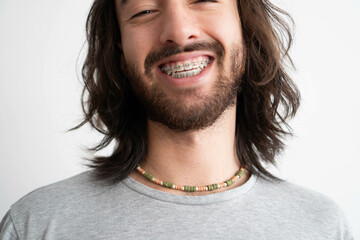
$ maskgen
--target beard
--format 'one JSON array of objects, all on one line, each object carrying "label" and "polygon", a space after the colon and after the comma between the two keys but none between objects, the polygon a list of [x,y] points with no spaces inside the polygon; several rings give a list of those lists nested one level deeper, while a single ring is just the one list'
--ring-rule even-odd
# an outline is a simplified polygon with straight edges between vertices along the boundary
[{"label": "beard", "polygon": [[[147,116],[150,120],[160,123],[175,131],[183,132],[203,129],[213,125],[226,109],[236,104],[236,100],[237,94],[240,88],[243,65],[243,58],[242,44],[233,44],[230,59],[230,68],[227,73],[224,68],[224,49],[218,41],[212,42],[202,42],[189,45],[182,49],[176,46],[170,46],[160,50],[150,52],[145,61],[145,74],[146,78],[140,76],[139,69],[135,64],[130,63],[126,64],[126,74],[134,92],[146,110]],[[214,52],[216,55],[216,61],[219,71],[214,85],[209,94],[202,94],[198,92],[196,88],[192,89],[184,89],[176,91],[176,95],[170,97],[158,83],[151,72],[156,66],[157,62],[167,57],[183,52],[197,51],[195,50],[205,50]],[[194,99],[190,103],[186,103],[180,100],[187,97]],[[144,81],[150,81],[151,86],[144,84]]]}]

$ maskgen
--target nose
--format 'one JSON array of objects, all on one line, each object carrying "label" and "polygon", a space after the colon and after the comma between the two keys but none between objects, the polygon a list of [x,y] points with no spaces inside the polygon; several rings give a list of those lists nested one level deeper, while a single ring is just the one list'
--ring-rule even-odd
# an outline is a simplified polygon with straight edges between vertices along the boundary
[{"label": "nose", "polygon": [[[196,21],[196,16],[185,6],[180,3],[184,1],[182,1],[176,0],[176,4],[168,4],[166,10],[165,10],[160,38],[161,43],[167,45],[171,44],[175,44],[179,46],[184,46],[194,41],[199,38],[200,34],[200,30]],[[174,3],[175,1],[171,2]]]}]

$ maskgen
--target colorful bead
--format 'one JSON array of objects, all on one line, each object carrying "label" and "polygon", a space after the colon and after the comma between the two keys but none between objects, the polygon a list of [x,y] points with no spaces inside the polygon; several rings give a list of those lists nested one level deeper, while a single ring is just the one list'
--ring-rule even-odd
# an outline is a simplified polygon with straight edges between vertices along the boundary
[{"label": "colorful bead", "polygon": [[173,183],[165,181],[163,181],[163,186],[167,187],[168,188],[172,188],[173,184]]},{"label": "colorful bead", "polygon": [[161,185],[162,185],[162,181],[156,178],[153,180],[156,184]]},{"label": "colorful bead", "polygon": [[147,179],[149,179],[151,181],[155,180],[154,179],[154,177],[150,174],[146,172],[143,174]]},{"label": "colorful bead", "polygon": [[240,177],[244,174],[244,170],[242,167],[240,170],[236,175],[240,178],[242,178]]},{"label": "colorful bead", "polygon": [[138,165],[136,169],[147,179],[159,185],[176,190],[180,190],[188,192],[207,191],[211,191],[230,186],[231,185],[236,181],[241,178],[245,171],[244,168],[240,168],[240,169],[236,174],[235,176],[228,180],[222,183],[213,184],[205,186],[188,186],[176,185],[170,182],[161,180],[156,178],[142,169],[140,165]]}]

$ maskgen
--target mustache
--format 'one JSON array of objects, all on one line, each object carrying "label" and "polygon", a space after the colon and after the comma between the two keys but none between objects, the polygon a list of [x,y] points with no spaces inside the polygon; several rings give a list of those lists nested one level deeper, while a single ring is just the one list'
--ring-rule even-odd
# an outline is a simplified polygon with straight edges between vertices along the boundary
[{"label": "mustache", "polygon": [[178,46],[175,45],[171,46],[167,46],[159,50],[155,50],[150,52],[147,56],[145,60],[145,75],[149,75],[153,66],[154,65],[165,58],[181,53],[185,52],[200,51],[210,51],[215,53],[218,59],[218,63],[222,63],[224,58],[224,49],[221,43],[217,41],[213,40],[215,41],[207,42],[205,41],[193,43],[189,44],[182,48]]}]

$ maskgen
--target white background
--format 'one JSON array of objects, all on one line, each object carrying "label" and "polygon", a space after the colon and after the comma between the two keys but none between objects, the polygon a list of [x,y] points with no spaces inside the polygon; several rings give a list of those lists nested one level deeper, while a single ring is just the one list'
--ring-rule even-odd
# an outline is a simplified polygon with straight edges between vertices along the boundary
[{"label": "white background", "polygon": [[[84,23],[92,0],[36,0],[32,1],[20,0],[15,1],[0,0],[0,218],[4,215],[12,203],[33,189],[65,178],[85,170],[82,158],[86,156],[84,148],[91,143],[95,143],[100,137],[87,128],[66,134],[66,130],[74,126],[81,118],[80,97],[82,86],[76,75],[76,68],[80,66],[81,60],[77,65],[77,58],[85,39]],[[296,136],[288,142],[288,147],[285,153],[280,157],[278,170],[273,170],[284,178],[327,195],[336,201],[345,212],[356,238],[360,239],[360,179],[359,172],[360,126],[360,79],[359,75],[360,61],[360,0],[295,0],[289,1],[279,0],[284,8],[292,14],[296,22],[295,43],[292,53],[298,71],[292,73],[302,93],[303,99],[301,109],[292,124]]]}]

